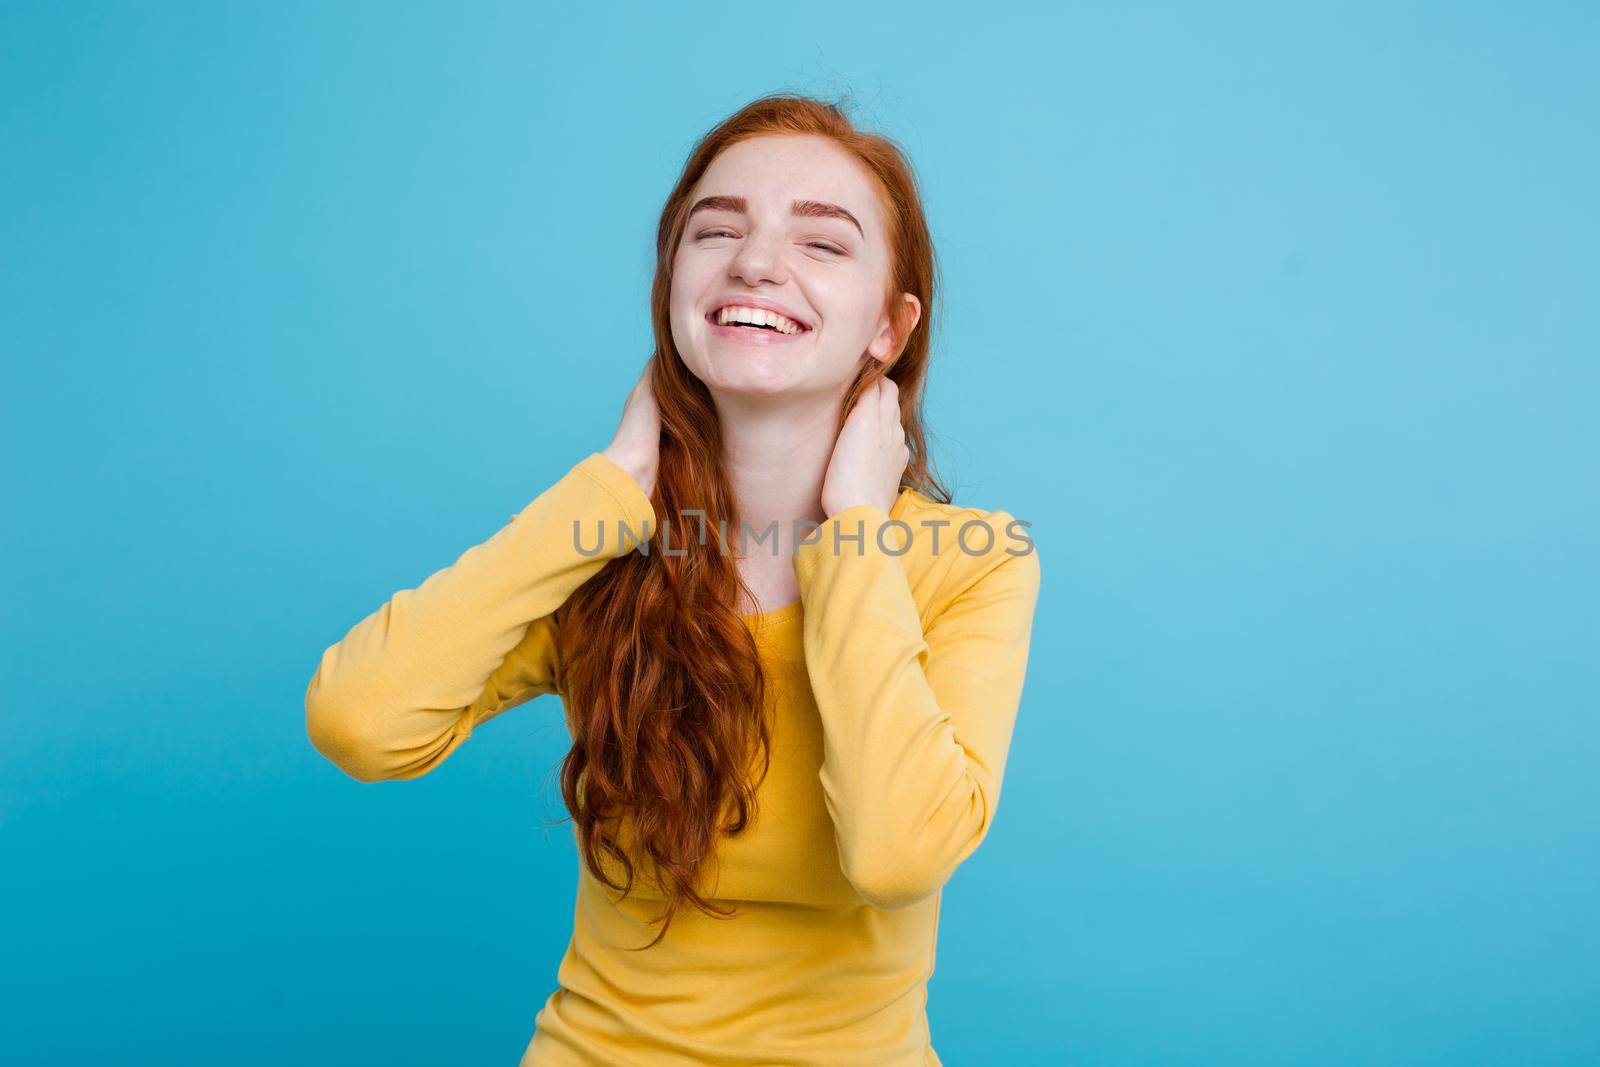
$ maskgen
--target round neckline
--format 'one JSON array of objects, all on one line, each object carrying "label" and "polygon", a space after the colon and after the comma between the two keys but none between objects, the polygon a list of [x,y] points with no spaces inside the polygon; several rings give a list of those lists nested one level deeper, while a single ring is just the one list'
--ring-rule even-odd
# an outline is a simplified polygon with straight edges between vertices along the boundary
[{"label": "round neckline", "polygon": [[762,623],[775,621],[787,618],[792,615],[799,614],[803,606],[803,599],[798,599],[787,604],[759,613],[742,615],[743,620],[749,623]]},{"label": "round neckline", "polygon": [[[798,599],[790,603],[757,614],[745,614],[741,616],[745,622],[761,624],[785,620],[792,616],[800,614],[803,608],[803,599]],[[898,518],[900,514],[909,504],[909,498],[917,491],[910,487],[904,487],[897,496],[887,514],[892,518]]]}]

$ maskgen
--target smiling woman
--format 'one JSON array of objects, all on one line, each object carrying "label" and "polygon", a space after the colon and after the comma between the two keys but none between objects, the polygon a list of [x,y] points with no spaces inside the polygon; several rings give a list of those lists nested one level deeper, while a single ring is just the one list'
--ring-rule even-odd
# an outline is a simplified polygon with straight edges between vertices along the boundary
[{"label": "smiling woman", "polygon": [[372,613],[325,653],[306,691],[309,737],[327,757],[359,780],[413,779],[433,770],[489,719],[547,693],[560,694],[572,740],[560,783],[581,855],[574,931],[521,1063],[526,1067],[582,1064],[937,1066],[926,1007],[943,885],[992,827],[1024,679],[1041,570],[1031,542],[1007,512],[955,505],[930,470],[921,417],[935,276],[933,250],[909,162],[890,140],[856,130],[836,105],[779,94],[745,106],[697,144],[661,214],[652,300],[655,351],[629,396],[610,445],[586,455],[491,537]]}]

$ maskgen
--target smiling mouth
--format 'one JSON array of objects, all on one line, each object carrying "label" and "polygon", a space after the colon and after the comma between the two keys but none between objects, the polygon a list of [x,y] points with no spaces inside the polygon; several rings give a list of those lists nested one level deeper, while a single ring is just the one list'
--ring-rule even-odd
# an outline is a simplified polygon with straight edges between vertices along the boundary
[{"label": "smiling mouth", "polygon": [[725,324],[718,321],[720,309],[708,312],[703,318],[714,328],[729,330],[741,330],[752,333],[770,334],[787,338],[799,337],[811,332],[811,327],[795,322],[798,329],[794,332],[787,332],[773,325],[762,323],[750,323],[733,321]]}]

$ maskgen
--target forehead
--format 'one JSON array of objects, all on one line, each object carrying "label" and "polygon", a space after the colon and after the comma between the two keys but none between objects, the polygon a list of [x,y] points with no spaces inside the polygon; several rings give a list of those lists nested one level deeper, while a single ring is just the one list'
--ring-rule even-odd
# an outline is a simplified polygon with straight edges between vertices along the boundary
[{"label": "forehead", "polygon": [[753,215],[774,214],[788,215],[790,202],[799,199],[817,200],[838,204],[856,215],[875,244],[883,242],[883,223],[875,181],[855,158],[831,140],[815,135],[762,135],[732,145],[719,153],[695,187],[690,203],[706,195],[744,196]]}]

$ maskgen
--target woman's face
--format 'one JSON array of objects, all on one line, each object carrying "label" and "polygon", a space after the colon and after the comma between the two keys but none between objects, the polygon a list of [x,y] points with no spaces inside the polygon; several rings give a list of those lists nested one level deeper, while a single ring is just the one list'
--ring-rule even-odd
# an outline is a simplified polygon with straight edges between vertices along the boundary
[{"label": "woman's face", "polygon": [[[884,298],[890,271],[890,252],[874,180],[832,140],[810,135],[764,135],[732,145],[717,156],[690,195],[691,210],[675,255],[670,300],[672,337],[686,365],[714,394],[838,396],[852,381],[864,358],[888,359],[895,347]],[[720,309],[743,306],[776,310],[801,327],[800,332],[739,325],[717,325]],[[906,293],[901,298],[920,311],[916,298]]]}]

